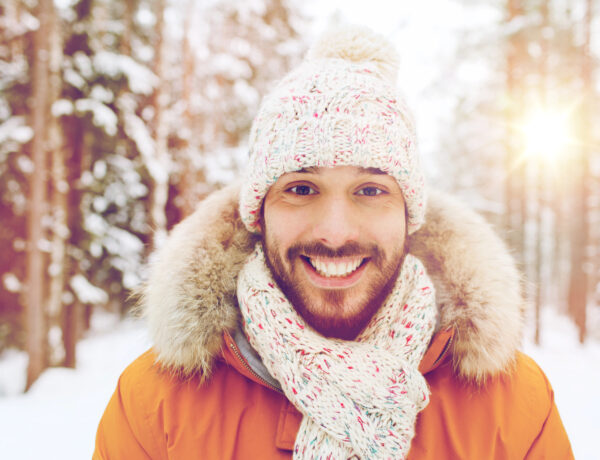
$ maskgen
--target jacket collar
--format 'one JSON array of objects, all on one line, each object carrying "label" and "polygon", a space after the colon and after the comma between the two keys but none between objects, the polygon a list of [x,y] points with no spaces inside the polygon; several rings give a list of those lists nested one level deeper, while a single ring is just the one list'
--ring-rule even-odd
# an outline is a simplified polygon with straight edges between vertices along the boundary
[{"label": "jacket collar", "polygon": [[[238,328],[234,339],[229,332],[225,331],[223,336],[224,344],[222,356],[226,363],[251,380],[279,392],[283,393],[279,384],[268,372],[262,363],[258,354],[252,348],[242,332]],[[275,441],[278,449],[293,451],[296,436],[303,416],[287,399],[282,398]],[[433,337],[419,367],[419,370],[424,376],[435,369],[449,357],[447,353],[451,345],[454,334],[454,329],[439,330]]]},{"label": "jacket collar", "polygon": [[[215,359],[222,353],[224,331],[233,334],[238,327],[239,314],[236,302],[236,282],[238,273],[258,238],[246,230],[238,215],[238,185],[232,185],[211,195],[198,206],[195,212],[175,227],[163,247],[152,256],[148,281],[139,290],[141,306],[147,319],[155,350],[162,366],[185,376],[198,374],[203,378],[209,377]],[[437,331],[452,330],[454,335],[447,350],[458,377],[479,382],[511,368],[522,334],[525,304],[521,295],[520,277],[505,246],[482,218],[452,198],[438,192],[431,192],[425,225],[409,238],[410,251],[423,262],[435,286],[440,321]]]},{"label": "jacket collar", "polygon": [[[278,381],[272,377],[264,365],[259,355],[251,346],[244,334],[240,329],[237,328],[233,336],[226,330],[223,335],[223,342],[222,357],[227,364],[233,367],[239,372],[255,382],[282,393],[282,389]],[[432,338],[419,366],[419,370],[421,374],[425,375],[434,370],[446,360],[454,337],[454,328],[449,328],[444,330],[438,331]]]}]

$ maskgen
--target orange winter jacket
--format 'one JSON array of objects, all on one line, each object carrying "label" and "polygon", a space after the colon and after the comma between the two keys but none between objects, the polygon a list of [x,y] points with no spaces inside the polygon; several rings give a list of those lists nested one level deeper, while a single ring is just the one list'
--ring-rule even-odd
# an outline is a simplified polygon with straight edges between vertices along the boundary
[{"label": "orange winter jacket", "polygon": [[[98,430],[94,460],[191,459],[290,459],[302,416],[283,395],[254,373],[239,352],[232,338],[226,334],[223,357],[216,364],[210,380],[201,384],[198,378],[182,379],[161,370],[152,351],[148,351],[126,369],[103,416]],[[573,455],[553,399],[552,389],[543,373],[533,361],[521,353],[510,375],[493,379],[482,386],[461,382],[455,378],[450,361],[441,355],[452,335],[446,332],[436,335],[420,366],[431,389],[431,402],[418,416],[416,432],[408,458],[416,460],[461,459],[572,459]]]},{"label": "orange winter jacket", "polygon": [[[101,420],[97,433],[94,460],[189,459],[289,459],[302,416],[286,399],[238,331],[239,312],[235,299],[237,273],[256,243],[256,237],[248,233],[239,218],[236,186],[231,186],[202,201],[196,211],[176,227],[153,260],[148,282],[140,294],[154,346],[125,370]],[[437,330],[419,367],[431,390],[430,404],[419,413],[408,459],[442,459],[572,459],[573,455],[546,377],[531,359],[517,351],[521,339],[525,304],[520,293],[520,277],[504,245],[480,217],[445,195],[430,193],[425,226],[409,237],[410,251],[423,262],[434,284],[439,313]]]}]

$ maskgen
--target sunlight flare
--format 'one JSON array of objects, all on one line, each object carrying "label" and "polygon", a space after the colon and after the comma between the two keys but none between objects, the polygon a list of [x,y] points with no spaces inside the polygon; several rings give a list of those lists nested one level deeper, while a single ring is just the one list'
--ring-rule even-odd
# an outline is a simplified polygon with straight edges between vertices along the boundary
[{"label": "sunlight flare", "polygon": [[537,110],[530,113],[525,119],[522,125],[522,131],[524,138],[526,156],[536,157],[543,161],[553,163],[555,162],[568,151],[571,138],[571,134],[570,123],[568,113],[563,113],[556,110]]}]

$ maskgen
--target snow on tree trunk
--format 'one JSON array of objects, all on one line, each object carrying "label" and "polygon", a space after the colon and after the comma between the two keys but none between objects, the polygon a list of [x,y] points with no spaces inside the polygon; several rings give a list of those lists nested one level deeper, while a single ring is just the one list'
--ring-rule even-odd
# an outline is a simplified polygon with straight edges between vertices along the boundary
[{"label": "snow on tree trunk", "polygon": [[[49,279],[48,312],[50,327],[59,327],[62,310],[62,301],[65,290],[66,250],[66,245],[69,234],[67,223],[67,195],[69,188],[66,176],[64,142],[60,119],[52,112],[49,123],[49,131],[48,146],[51,153],[51,198],[50,202],[52,218],[50,263],[49,268]],[[61,76],[62,50],[63,45],[58,17],[54,15],[49,34],[51,48],[49,67],[50,71],[49,88],[51,105],[60,98],[62,86]],[[51,343],[50,357],[51,365],[62,361],[64,354],[62,345]]]}]

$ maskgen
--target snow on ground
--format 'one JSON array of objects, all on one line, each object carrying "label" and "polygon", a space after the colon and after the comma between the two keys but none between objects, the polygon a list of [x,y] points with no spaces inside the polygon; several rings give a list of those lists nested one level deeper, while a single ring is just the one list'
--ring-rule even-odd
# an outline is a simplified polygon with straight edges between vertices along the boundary
[{"label": "snow on ground", "polygon": [[600,458],[596,441],[600,433],[600,341],[591,339],[584,346],[578,342],[576,328],[568,318],[556,314],[547,307],[542,314],[542,334],[540,346],[535,346],[529,341],[525,343],[524,351],[536,360],[548,377],[554,389],[556,403],[572,444],[576,460],[591,460]]},{"label": "snow on ground", "polygon": [[0,457],[5,460],[30,460],[35,459],[78,460],[91,458],[93,450],[96,428],[105,407],[116,386],[119,375],[128,364],[149,347],[149,341],[141,322],[129,319],[119,323],[116,318],[102,317],[101,325],[96,324],[94,331],[78,344],[77,351],[78,365],[77,369],[54,368],[46,371],[26,395],[14,393],[24,386],[26,360],[23,355],[12,353],[5,358],[0,357]]},{"label": "snow on ground", "polygon": [[[63,460],[78,460],[91,458],[97,424],[117,382],[119,374],[132,360],[149,347],[149,341],[143,326],[139,321],[129,319],[119,323],[116,318],[102,316],[96,319],[93,331],[77,347],[79,363],[77,370],[53,369],[46,371],[27,394],[18,394],[23,385],[26,360],[22,353],[11,352],[0,357],[0,451],[4,460],[58,459]],[[575,329],[568,320],[546,309],[543,319],[543,334],[541,347],[526,343],[525,349],[543,368],[553,385],[558,406],[578,460],[598,459],[595,441],[600,431],[600,342],[593,340],[583,346],[577,343]]]}]

